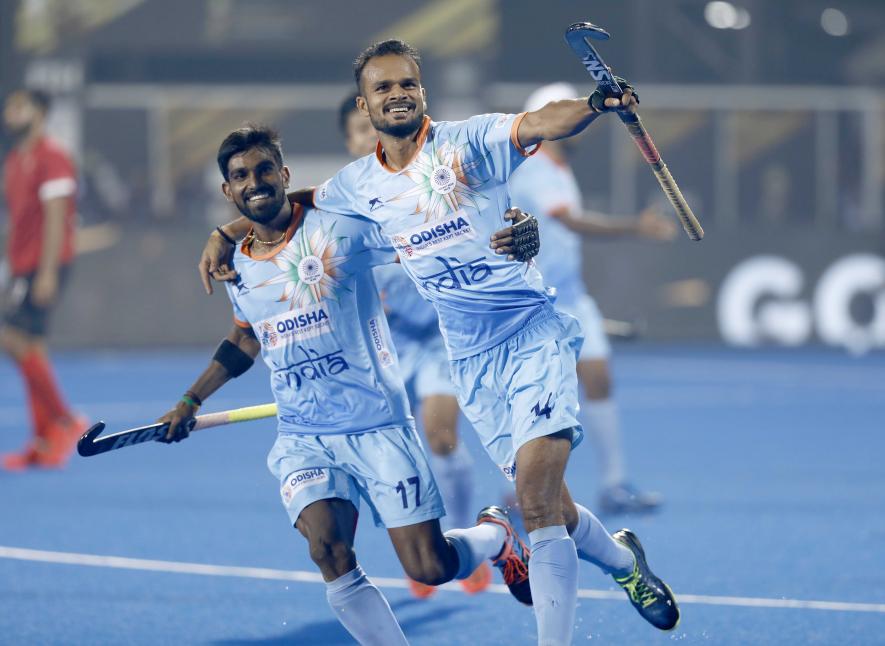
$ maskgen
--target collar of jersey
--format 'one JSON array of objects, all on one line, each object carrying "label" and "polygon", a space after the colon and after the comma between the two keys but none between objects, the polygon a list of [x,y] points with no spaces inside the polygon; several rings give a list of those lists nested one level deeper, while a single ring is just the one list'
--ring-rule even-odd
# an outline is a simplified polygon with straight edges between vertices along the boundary
[{"label": "collar of jersey", "polygon": [[304,210],[301,205],[297,203],[293,205],[291,222],[287,230],[283,241],[266,253],[258,255],[253,255],[248,242],[254,231],[254,228],[249,231],[240,249],[243,254],[254,260],[267,260],[278,254],[291,240],[303,219]]},{"label": "collar of jersey", "polygon": [[409,166],[415,160],[422,149],[426,139],[431,123],[431,118],[425,114],[422,126],[417,135],[417,146],[414,154],[404,166],[399,170],[390,167],[386,162],[380,139],[376,146],[376,157],[381,166],[390,173],[398,173]]}]

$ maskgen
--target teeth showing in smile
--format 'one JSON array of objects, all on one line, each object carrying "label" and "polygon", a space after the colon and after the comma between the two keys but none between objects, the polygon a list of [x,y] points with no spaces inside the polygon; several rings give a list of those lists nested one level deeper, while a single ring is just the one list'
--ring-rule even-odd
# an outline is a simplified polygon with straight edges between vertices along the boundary
[{"label": "teeth showing in smile", "polygon": [[267,193],[261,193],[250,196],[247,200],[251,202],[262,200],[271,196]]},{"label": "teeth showing in smile", "polygon": [[390,112],[399,113],[403,113],[408,112],[410,108],[405,106],[400,106],[402,107],[396,107],[390,108]]}]

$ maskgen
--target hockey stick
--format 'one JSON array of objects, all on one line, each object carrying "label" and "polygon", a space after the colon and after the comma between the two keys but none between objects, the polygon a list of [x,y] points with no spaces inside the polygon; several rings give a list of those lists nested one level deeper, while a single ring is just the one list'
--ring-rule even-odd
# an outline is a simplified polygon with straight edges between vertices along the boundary
[{"label": "hockey stick", "polygon": [[[168,423],[154,424],[130,429],[98,438],[105,427],[105,422],[97,422],[78,441],[77,448],[79,455],[86,457],[150,441],[157,441],[165,436],[169,427]],[[189,432],[233,423],[249,421],[276,416],[277,408],[275,403],[265,404],[201,415],[190,421],[188,428]]]},{"label": "hockey stick", "polygon": [[[646,161],[651,166],[658,181],[680,220],[685,231],[691,239],[697,241],[702,239],[704,235],[703,229],[688,205],[679,188],[659,154],[652,139],[642,124],[638,115],[618,111],[618,115],[624,124]],[[588,39],[607,40],[611,37],[605,30],[588,22],[573,23],[566,31],[565,38],[567,43],[579,57],[587,70],[606,95],[619,97],[624,93],[591,43]]]}]

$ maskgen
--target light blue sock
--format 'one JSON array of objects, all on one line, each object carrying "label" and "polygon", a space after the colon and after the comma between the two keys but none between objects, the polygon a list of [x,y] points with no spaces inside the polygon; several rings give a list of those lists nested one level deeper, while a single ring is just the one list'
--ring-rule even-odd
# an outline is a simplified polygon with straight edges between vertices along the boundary
[{"label": "light blue sock", "polygon": [[532,552],[529,564],[529,578],[538,630],[538,646],[559,646],[572,644],[577,598],[577,580],[578,560],[575,546],[564,525],[540,528],[529,533]]},{"label": "light blue sock", "polygon": [[459,528],[472,526],[475,520],[471,513],[471,500],[473,488],[473,462],[463,442],[459,442],[454,451],[444,456],[430,454],[431,467],[441,493],[447,512],[445,520],[448,528]]},{"label": "light blue sock", "polygon": [[387,601],[378,588],[372,584],[359,565],[354,569],[331,582],[326,583],[326,594],[328,602],[339,621],[356,641],[363,646],[408,646],[408,643]]},{"label": "light blue sock", "polygon": [[578,523],[571,535],[577,549],[578,557],[600,567],[603,571],[616,577],[626,576],[632,573],[635,560],[631,550],[614,540],[599,520],[586,508],[579,504],[575,503],[578,513]]},{"label": "light blue sock", "polygon": [[506,530],[500,525],[493,523],[483,523],[476,526],[464,529],[453,529],[445,532],[446,539],[459,555],[459,570],[455,576],[456,579],[464,579],[470,576],[479,565],[486,559],[495,559],[503,550],[506,537]]}]

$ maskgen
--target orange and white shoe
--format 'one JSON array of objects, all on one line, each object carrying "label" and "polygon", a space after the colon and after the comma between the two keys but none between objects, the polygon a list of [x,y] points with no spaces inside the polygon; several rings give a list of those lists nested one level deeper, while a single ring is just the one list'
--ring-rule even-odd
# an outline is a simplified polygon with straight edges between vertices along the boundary
[{"label": "orange and white shoe", "polygon": [[459,582],[464,592],[469,595],[477,594],[484,591],[490,585],[492,577],[491,569],[487,562],[482,562],[468,578],[460,580]]},{"label": "orange and white shoe", "polygon": [[410,591],[415,598],[422,599],[426,599],[432,596],[436,593],[436,587],[421,583],[406,576],[408,582]]},{"label": "orange and white shoe", "polygon": [[531,556],[531,552],[527,545],[522,541],[510,523],[508,514],[506,510],[497,506],[490,506],[481,510],[477,518],[477,524],[486,523],[493,523],[501,526],[507,531],[504,546],[500,554],[493,560],[493,564],[501,571],[505,582],[511,593],[517,600],[526,605],[533,605],[529,580],[528,564]]},{"label": "orange and white shoe", "polygon": [[77,442],[89,427],[88,420],[81,416],[74,416],[66,420],[52,424],[47,433],[47,448],[38,453],[36,461],[37,465],[43,468],[63,468],[76,447]]}]

